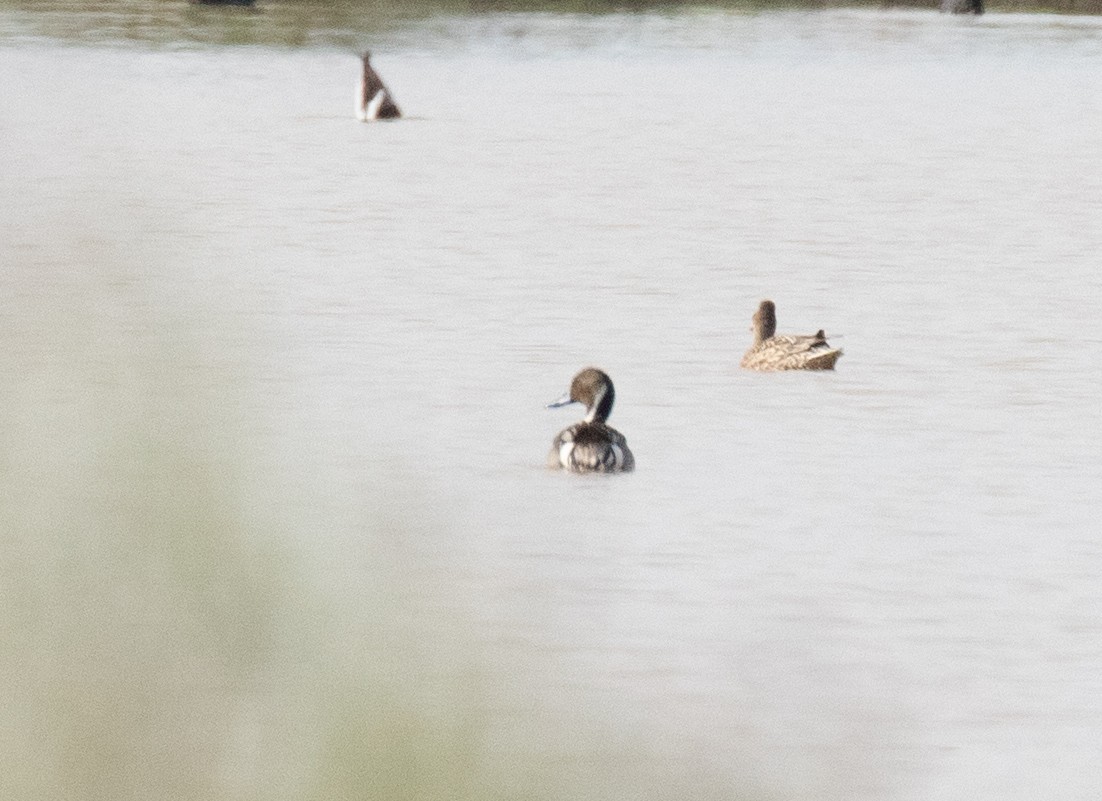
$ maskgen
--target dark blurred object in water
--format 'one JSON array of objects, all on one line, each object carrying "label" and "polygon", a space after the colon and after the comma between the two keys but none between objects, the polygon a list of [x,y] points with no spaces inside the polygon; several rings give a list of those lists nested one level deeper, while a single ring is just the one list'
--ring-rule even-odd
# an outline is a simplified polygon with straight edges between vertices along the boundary
[{"label": "dark blurred object in water", "polygon": [[370,64],[370,51],[365,51],[362,55],[362,72],[357,99],[357,118],[363,122],[381,119],[390,119],[399,118],[401,114],[388,89]]},{"label": "dark blurred object in water", "polygon": [[219,6],[252,6],[256,0],[188,0],[193,4]]},{"label": "dark blurred object in water", "polygon": [[942,0],[940,10],[944,13],[981,15],[984,11],[984,7],[983,0]]}]

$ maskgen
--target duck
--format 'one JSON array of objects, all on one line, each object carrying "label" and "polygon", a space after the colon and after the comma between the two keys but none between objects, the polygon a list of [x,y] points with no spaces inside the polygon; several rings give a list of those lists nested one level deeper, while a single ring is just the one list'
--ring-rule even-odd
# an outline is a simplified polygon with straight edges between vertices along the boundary
[{"label": "duck", "polygon": [[575,473],[604,473],[629,472],[634,469],[635,461],[624,436],[606,423],[614,404],[615,392],[611,378],[599,368],[587,367],[575,375],[567,392],[559,399],[549,404],[546,408],[556,408],[573,403],[583,403],[587,409],[585,418],[560,432],[554,439],[548,457],[548,466],[553,469],[562,469]]},{"label": "duck", "polygon": [[356,103],[357,118],[361,121],[365,122],[381,119],[391,119],[400,117],[401,113],[390,92],[370,63],[371,51],[367,51],[362,54],[362,74],[358,89]]},{"label": "duck", "polygon": [[828,344],[822,329],[811,335],[776,335],[776,307],[772,300],[762,300],[752,318],[753,344],[742,358],[741,367],[759,371],[806,370],[832,370],[843,351]]}]

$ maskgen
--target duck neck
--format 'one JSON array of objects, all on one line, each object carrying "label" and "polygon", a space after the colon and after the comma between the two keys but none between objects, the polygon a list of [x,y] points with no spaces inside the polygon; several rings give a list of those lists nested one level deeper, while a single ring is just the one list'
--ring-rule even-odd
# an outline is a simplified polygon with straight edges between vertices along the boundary
[{"label": "duck neck", "polygon": [[589,407],[585,420],[590,423],[604,423],[610,415],[614,400],[614,389],[610,386],[606,385],[600,387],[597,391],[592,403]]},{"label": "duck neck", "polygon": [[766,340],[771,338],[775,335],[776,327],[776,318],[771,308],[764,307],[759,309],[753,318],[754,338],[754,345],[760,345]]}]

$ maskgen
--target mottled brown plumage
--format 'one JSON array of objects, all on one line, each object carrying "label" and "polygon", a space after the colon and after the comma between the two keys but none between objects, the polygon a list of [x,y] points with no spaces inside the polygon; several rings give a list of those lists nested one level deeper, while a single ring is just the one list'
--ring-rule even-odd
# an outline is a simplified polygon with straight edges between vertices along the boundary
[{"label": "mottled brown plumage", "polygon": [[822,329],[812,335],[776,335],[776,317],[775,304],[770,300],[763,300],[754,314],[752,329],[754,336],[753,345],[745,354],[741,362],[743,368],[761,371],[806,370],[832,370],[843,350],[829,347]]}]

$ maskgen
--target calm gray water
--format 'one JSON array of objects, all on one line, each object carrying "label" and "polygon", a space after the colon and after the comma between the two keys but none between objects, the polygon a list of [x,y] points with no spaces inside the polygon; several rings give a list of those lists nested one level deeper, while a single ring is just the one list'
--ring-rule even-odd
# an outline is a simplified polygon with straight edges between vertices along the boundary
[{"label": "calm gray water", "polygon": [[[367,126],[353,120],[354,31],[330,31],[301,47],[216,45],[182,33],[132,36],[67,17],[0,14],[0,555],[1,797],[29,799],[1096,799],[1102,792],[1102,425],[1099,420],[1102,217],[1102,23],[1094,19],[996,15],[967,21],[925,12],[856,11],[740,13],[692,11],[672,14],[470,16],[395,23],[368,42],[407,119]],[[601,365],[617,382],[613,423],[629,437],[639,468],[628,477],[566,477],[543,468],[551,438],[581,411],[543,409],[586,364]],[[846,351],[835,374],[757,375],[738,370],[752,311],[765,296],[777,301],[782,331],[826,330]]]}]

